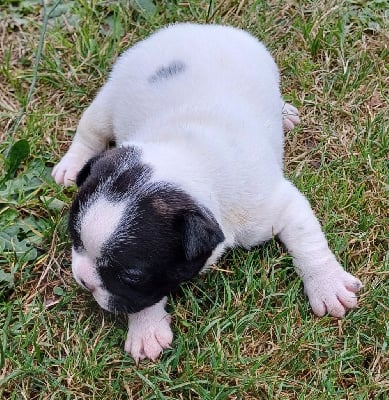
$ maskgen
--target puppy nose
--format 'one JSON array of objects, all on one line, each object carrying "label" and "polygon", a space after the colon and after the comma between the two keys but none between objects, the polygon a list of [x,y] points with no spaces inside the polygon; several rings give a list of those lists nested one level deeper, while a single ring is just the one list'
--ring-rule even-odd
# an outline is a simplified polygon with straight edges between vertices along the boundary
[{"label": "puppy nose", "polygon": [[95,288],[94,289],[93,285],[88,284],[82,279],[80,279],[81,285],[87,290],[91,292],[93,292]]}]

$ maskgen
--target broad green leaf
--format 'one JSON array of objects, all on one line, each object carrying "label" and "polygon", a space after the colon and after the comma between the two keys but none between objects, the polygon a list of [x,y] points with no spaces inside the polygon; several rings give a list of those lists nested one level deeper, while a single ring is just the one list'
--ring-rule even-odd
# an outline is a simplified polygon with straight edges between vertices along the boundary
[{"label": "broad green leaf", "polygon": [[5,272],[1,269],[0,270],[0,282],[7,282],[9,286],[13,286],[13,274]]},{"label": "broad green leaf", "polygon": [[11,251],[15,253],[16,257],[21,258],[26,261],[34,260],[37,256],[37,252],[36,248],[32,246],[32,242],[28,238],[21,240],[18,239],[17,236],[11,235],[7,232],[0,232],[0,251],[2,252],[7,251]]},{"label": "broad green leaf", "polygon": [[133,7],[141,11],[142,11],[150,16],[155,14],[157,10],[157,8],[153,1],[151,0],[131,0],[130,3]]},{"label": "broad green leaf", "polygon": [[5,180],[9,179],[13,176],[20,165],[30,154],[30,148],[27,140],[23,139],[13,144],[7,156],[6,161],[7,168]]},{"label": "broad green leaf", "polygon": [[57,287],[59,286],[55,287],[54,286],[53,293],[58,296],[63,296],[65,293],[64,289],[61,287]]}]

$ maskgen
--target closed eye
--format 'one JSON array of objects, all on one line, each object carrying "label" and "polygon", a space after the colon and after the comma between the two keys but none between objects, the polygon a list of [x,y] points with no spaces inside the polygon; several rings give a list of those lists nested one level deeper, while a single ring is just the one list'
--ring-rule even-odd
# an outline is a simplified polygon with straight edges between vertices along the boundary
[{"label": "closed eye", "polygon": [[137,269],[131,269],[125,271],[122,276],[124,282],[127,283],[138,283],[142,281],[144,281],[145,277],[144,272]]}]

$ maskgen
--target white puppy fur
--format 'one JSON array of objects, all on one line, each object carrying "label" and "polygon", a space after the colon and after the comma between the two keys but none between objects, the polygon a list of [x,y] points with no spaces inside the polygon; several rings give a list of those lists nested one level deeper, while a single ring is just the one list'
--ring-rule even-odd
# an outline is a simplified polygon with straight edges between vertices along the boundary
[{"label": "white puppy fur", "polygon": [[[234,28],[212,25],[178,24],[161,30],[126,51],[117,61],[108,80],[81,118],[75,137],[68,151],[52,172],[56,183],[68,185],[74,181],[77,173],[89,158],[104,150],[108,141],[114,137],[118,146],[138,146],[142,151],[142,161],[153,168],[152,180],[172,182],[211,211],[224,233],[225,241],[218,246],[207,264],[213,263],[224,250],[235,246],[252,247],[278,235],[293,257],[293,262],[301,278],[314,313],[321,316],[327,312],[336,317],[343,317],[347,309],[357,307],[356,293],[362,286],[359,280],[344,271],[329,248],[320,226],[307,200],[283,175],[283,130],[291,130],[299,121],[297,109],[289,104],[285,104],[279,92],[279,74],[275,63],[265,47],[249,34]],[[73,271],[77,281],[92,292],[101,306],[106,309],[106,296],[94,268],[94,258],[101,244],[119,221],[121,209],[114,209],[107,204],[94,204],[83,227],[87,250],[85,255],[73,251]],[[147,357],[155,360],[163,349],[170,346],[172,339],[169,315],[164,311],[165,299],[129,317],[129,330],[125,348],[137,360]],[[104,207],[110,223],[95,226],[95,207]]]}]

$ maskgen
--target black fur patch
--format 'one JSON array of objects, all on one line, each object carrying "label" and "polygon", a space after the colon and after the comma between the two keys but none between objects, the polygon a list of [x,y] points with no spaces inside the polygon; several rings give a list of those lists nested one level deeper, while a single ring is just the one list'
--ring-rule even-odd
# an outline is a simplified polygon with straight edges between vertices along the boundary
[{"label": "black fur patch", "polygon": [[184,72],[186,68],[186,65],[181,61],[174,61],[167,65],[168,66],[163,66],[158,69],[153,75],[149,77],[148,81],[151,83],[155,83],[162,80],[169,79],[179,74]]},{"label": "black fur patch", "polygon": [[[121,201],[128,193],[130,182],[134,186],[138,180],[146,180],[150,178],[151,174],[150,168],[140,163],[140,152],[136,147],[124,148],[125,147],[105,151],[90,159],[84,166],[78,174],[76,179],[76,183],[80,188],[78,193],[70,208],[68,225],[68,229],[74,246],[76,250],[80,250],[84,249],[80,235],[82,215],[90,203],[101,195],[112,201]],[[124,174],[128,178],[123,178]]]},{"label": "black fur patch", "polygon": [[151,183],[152,170],[146,165],[141,163],[139,150],[129,148],[110,150],[104,153],[90,163],[82,174],[82,182],[80,191],[71,208],[69,223],[69,230],[75,247],[82,246],[80,235],[80,224],[84,210],[93,199],[102,196],[112,202],[125,201],[129,204],[123,215],[121,224],[106,242],[100,252],[101,256],[96,260],[97,271],[105,287],[111,294],[109,308],[113,311],[132,313],[154,304],[173,291],[182,283],[196,276],[203,267],[217,245],[224,240],[224,236],[218,224],[209,211],[198,205],[189,195],[167,183]]},{"label": "black fur patch", "polygon": [[[218,224],[210,215],[199,208],[188,195],[178,190],[166,185],[143,197],[137,205],[136,215],[128,216],[131,221],[130,225],[125,224],[118,229],[104,247],[102,257],[97,261],[98,271],[107,289],[113,294],[110,304],[111,310],[130,312],[136,312],[154,304],[173,291],[182,283],[191,279],[198,274],[216,246],[224,240],[224,236]],[[116,238],[125,238],[120,241]]]}]

